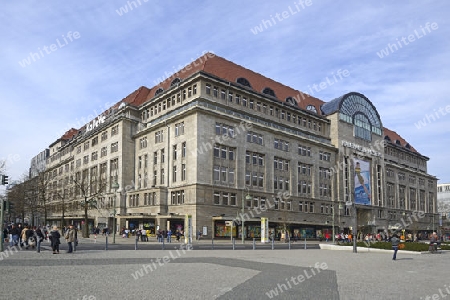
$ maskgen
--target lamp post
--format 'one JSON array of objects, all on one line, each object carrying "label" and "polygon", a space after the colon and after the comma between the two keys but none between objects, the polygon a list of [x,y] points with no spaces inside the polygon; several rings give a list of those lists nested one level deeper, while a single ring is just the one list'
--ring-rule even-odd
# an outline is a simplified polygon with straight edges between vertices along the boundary
[{"label": "lamp post", "polygon": [[253,198],[249,195],[249,191],[247,187],[246,186],[247,194],[244,200],[244,193],[242,193],[242,211],[241,216],[242,220],[241,224],[242,228],[242,234],[241,232],[242,240],[242,244],[246,243],[245,242],[245,229],[244,225],[245,219],[244,221],[244,216],[245,200],[250,200]]},{"label": "lamp post", "polygon": [[116,193],[120,186],[118,186],[120,185],[116,182],[112,184],[111,187],[114,191],[114,202],[113,207],[114,205],[113,214],[113,242],[115,245],[116,229],[116,201],[117,195]]}]

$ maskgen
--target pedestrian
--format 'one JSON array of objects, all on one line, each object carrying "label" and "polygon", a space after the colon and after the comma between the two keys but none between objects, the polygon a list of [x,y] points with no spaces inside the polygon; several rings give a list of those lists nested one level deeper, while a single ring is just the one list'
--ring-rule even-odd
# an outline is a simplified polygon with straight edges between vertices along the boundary
[{"label": "pedestrian", "polygon": [[12,224],[9,234],[11,235],[10,246],[17,246],[19,243],[19,236],[20,232],[18,227],[14,224]]},{"label": "pedestrian", "polygon": [[45,238],[45,237],[41,229],[41,228],[38,227],[35,231],[35,235],[37,243],[42,243],[42,242]]},{"label": "pedestrian", "polygon": [[53,226],[53,228],[50,232],[49,237],[51,241],[51,245],[53,252],[53,254],[59,254],[60,236],[61,238],[61,236],[58,230],[57,226]]},{"label": "pedestrian", "polygon": [[64,237],[68,243],[68,245],[69,249],[68,249],[67,253],[72,253],[73,251],[73,247],[72,242],[73,244],[76,240],[76,234],[75,230],[72,223],[71,225],[70,223],[69,228],[66,232]]},{"label": "pedestrian", "polygon": [[167,233],[167,242],[170,243],[171,243],[171,238],[172,232],[170,228]]},{"label": "pedestrian", "polygon": [[392,260],[396,260],[397,250],[398,252],[398,246],[400,241],[395,233],[391,239],[392,247],[392,248],[394,251],[393,257]]},{"label": "pedestrian", "polygon": [[25,245],[25,249],[28,249],[30,245],[29,244],[29,239],[33,236],[33,232],[29,227],[28,225],[25,225],[23,231],[22,229],[21,238],[23,242],[24,247]]},{"label": "pedestrian", "polygon": [[176,241],[179,242],[180,242],[180,235],[181,235],[179,230],[177,230],[176,233]]}]

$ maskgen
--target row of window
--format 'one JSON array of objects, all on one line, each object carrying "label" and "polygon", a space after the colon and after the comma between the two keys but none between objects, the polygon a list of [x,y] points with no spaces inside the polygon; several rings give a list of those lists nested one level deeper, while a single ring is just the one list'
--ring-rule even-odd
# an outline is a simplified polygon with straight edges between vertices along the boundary
[{"label": "row of window", "polygon": [[156,116],[161,113],[169,109],[177,104],[181,104],[185,100],[197,94],[197,84],[193,84],[192,86],[188,87],[169,97],[163,100],[158,102],[142,111],[141,116],[144,123],[151,117]]},{"label": "row of window", "polygon": [[[258,196],[254,196],[245,200],[245,207],[248,209],[255,208],[265,209],[282,210],[293,211],[293,200],[280,198],[276,198],[268,199],[265,197]],[[236,193],[227,192],[223,191],[214,191],[213,198],[213,205],[238,206],[237,197]],[[319,204],[311,201],[298,201],[298,212],[313,213],[315,212],[315,205]],[[332,204],[320,203],[320,213],[325,214],[332,214]]]},{"label": "row of window", "polygon": [[[99,143],[98,139],[98,135],[94,137],[89,141],[85,141],[83,145],[78,145],[76,149],[76,154],[81,154],[82,150],[87,151],[91,146],[95,146]],[[117,135],[119,132],[119,125],[116,125],[111,127],[110,132],[111,130],[111,137]],[[108,136],[108,130],[105,130],[100,134],[101,138],[101,142],[103,142],[107,140]]]},{"label": "row of window", "polygon": [[[220,89],[216,86],[212,86],[211,84],[206,84],[205,91],[207,95],[211,95],[216,98],[226,101],[231,104],[234,103],[241,106],[249,108],[258,112],[263,113],[267,115],[274,116],[279,119],[294,123],[309,129],[320,132],[322,131],[322,123],[318,121],[314,121],[308,118],[304,117],[303,118],[293,113],[278,108],[271,105],[267,105],[259,101],[255,101],[244,96],[239,94],[233,94],[233,92],[224,89]],[[317,113],[316,109],[310,105],[306,108],[309,110]],[[272,93],[266,93],[270,95]],[[290,98],[293,100],[291,96]]]},{"label": "row of window", "polygon": [[396,157],[402,160],[405,160],[413,164],[417,164],[420,166],[426,166],[426,160],[416,157],[418,156],[408,154],[403,151],[395,149],[396,148],[390,147],[385,147],[385,154]]},{"label": "row of window", "polygon": [[[391,178],[395,177],[395,173],[393,169],[389,168],[386,168],[386,176]],[[406,174],[403,172],[398,172],[397,176],[399,181],[405,181],[406,179]],[[412,175],[408,175],[408,182],[412,184],[416,184],[416,176]],[[418,178],[419,185],[421,186],[425,186],[425,179],[423,178]],[[434,187],[434,182],[430,180],[428,180],[428,188],[433,189]]]},{"label": "row of window", "polygon": [[[95,151],[88,155],[83,156],[83,165],[84,165],[88,164],[90,160],[95,162],[98,158],[98,151]],[[119,148],[119,146],[118,142],[115,142],[110,145],[111,150],[111,154],[112,153],[118,152]],[[101,148],[100,153],[101,157],[107,156],[108,148],[107,146]],[[81,167],[82,163],[81,158],[76,160],[76,168],[77,168]],[[66,173],[68,170],[68,163],[66,166]],[[60,167],[60,175],[62,172],[62,167]]]}]

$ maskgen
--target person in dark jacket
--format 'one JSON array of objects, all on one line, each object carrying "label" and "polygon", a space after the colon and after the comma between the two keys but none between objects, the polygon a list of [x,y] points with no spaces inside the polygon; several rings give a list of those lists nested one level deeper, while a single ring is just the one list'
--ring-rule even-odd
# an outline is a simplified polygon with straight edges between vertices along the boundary
[{"label": "person in dark jacket", "polygon": [[392,238],[391,237],[392,248],[394,251],[393,257],[392,260],[396,260],[397,250],[398,252],[398,246],[400,241],[398,237],[394,234]]},{"label": "person in dark jacket", "polygon": [[19,238],[20,232],[18,228],[17,228],[15,224],[12,224],[12,226],[9,232],[10,236],[11,234],[10,246],[17,246],[19,243]]},{"label": "person in dark jacket", "polygon": [[53,254],[59,254],[59,248],[60,240],[61,236],[58,230],[57,226],[53,226],[53,230],[51,231],[49,236],[51,240],[51,244],[53,252]]}]

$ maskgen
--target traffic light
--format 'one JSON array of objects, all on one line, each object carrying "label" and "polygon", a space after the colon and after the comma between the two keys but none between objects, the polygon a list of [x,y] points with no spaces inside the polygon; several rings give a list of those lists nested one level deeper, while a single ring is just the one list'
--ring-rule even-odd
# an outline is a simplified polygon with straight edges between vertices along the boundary
[{"label": "traffic light", "polygon": [[14,204],[12,202],[8,201],[6,201],[6,208],[5,210],[7,213],[11,213],[14,209]]},{"label": "traffic light", "polygon": [[2,185],[7,185],[8,183],[8,176],[6,175],[2,175]]}]

